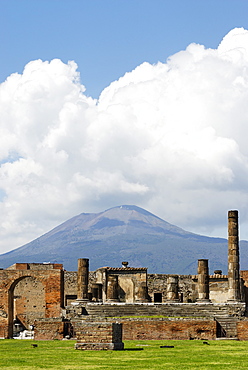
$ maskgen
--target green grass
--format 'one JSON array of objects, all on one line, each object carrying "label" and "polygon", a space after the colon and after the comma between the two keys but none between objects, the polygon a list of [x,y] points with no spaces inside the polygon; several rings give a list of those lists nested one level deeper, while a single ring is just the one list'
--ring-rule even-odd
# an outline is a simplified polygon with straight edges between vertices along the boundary
[{"label": "green grass", "polygon": [[[124,369],[141,370],[175,369],[179,370],[190,369],[197,369],[201,370],[210,369],[226,370],[235,369],[248,369],[248,341],[208,341],[209,345],[204,345],[202,341],[125,341],[125,351],[83,351],[74,349],[75,341],[41,341],[19,340],[0,340],[0,369],[19,369],[23,370],[42,369],[64,369],[68,370],[77,369],[111,369],[120,370]],[[160,348],[161,345],[167,345],[174,346],[174,348]],[[34,343],[38,345],[36,349],[32,347]]]}]

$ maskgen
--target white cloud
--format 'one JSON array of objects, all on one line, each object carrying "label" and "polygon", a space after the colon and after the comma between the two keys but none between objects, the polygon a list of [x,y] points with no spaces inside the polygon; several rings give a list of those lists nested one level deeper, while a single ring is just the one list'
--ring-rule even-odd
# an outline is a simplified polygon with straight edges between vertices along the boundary
[{"label": "white cloud", "polygon": [[86,96],[75,62],[63,63],[58,59],[50,62],[33,61],[28,64],[21,75],[13,73],[0,87],[0,252],[17,247],[31,240],[70,217],[82,212],[96,212],[120,204],[138,204],[168,221],[192,231],[216,234],[226,229],[226,214],[228,209],[239,209],[241,221],[248,222],[248,147],[246,141],[248,133],[248,30],[235,29],[225,36],[217,49],[206,49],[203,45],[192,44],[169,58],[167,62],[154,65],[144,63],[111,84],[103,91],[98,101]]}]

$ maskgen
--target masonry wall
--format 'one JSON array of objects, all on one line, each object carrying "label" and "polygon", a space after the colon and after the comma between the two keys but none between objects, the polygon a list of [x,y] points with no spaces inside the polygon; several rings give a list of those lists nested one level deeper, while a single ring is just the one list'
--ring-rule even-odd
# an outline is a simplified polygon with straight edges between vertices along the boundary
[{"label": "masonry wall", "polygon": [[[182,318],[135,318],[118,318],[117,322],[122,324],[122,340],[185,340],[194,339],[215,340],[217,333],[217,324],[215,320],[211,318],[194,319]],[[94,323],[92,319],[90,319],[84,322],[73,322],[74,331],[79,342],[103,342],[111,339],[111,332],[109,324],[113,323],[110,317],[109,319],[103,319],[103,323]]]},{"label": "masonry wall", "polygon": [[[198,295],[198,275],[178,275],[179,295],[180,302],[187,303],[196,302]],[[223,303],[227,301],[228,297],[228,279],[227,275],[210,275],[209,280],[210,300],[214,303]],[[160,294],[162,298],[161,302],[163,303],[167,301],[167,281],[168,277],[173,275],[167,274],[148,274],[148,293],[152,302],[156,302],[156,298],[158,299]],[[247,276],[247,302],[248,300],[248,274]]]},{"label": "masonry wall", "polygon": [[[156,302],[156,293],[158,293],[157,297],[161,295],[162,303],[167,302],[167,278],[172,275],[168,274],[147,274],[147,280],[148,292],[151,302]],[[196,302],[198,296],[197,275],[178,275],[179,279],[179,297],[180,301],[185,303],[192,302]],[[214,303],[223,303],[227,301],[228,295],[228,279],[227,275],[210,275],[209,285],[210,287],[210,300]],[[65,305],[67,305],[74,300],[77,294],[77,272],[65,272]],[[127,297],[133,296],[133,291],[132,280],[130,283],[130,277],[124,275],[120,275],[119,280],[120,288],[123,288],[123,291],[128,291]],[[241,271],[241,276],[243,276],[246,282],[245,285],[246,301],[248,305],[248,271]],[[96,272],[89,272],[89,291],[91,291],[91,286],[97,279]],[[144,276],[137,274],[135,284],[145,280]],[[121,296],[121,301],[125,301],[124,295],[123,298]],[[127,300],[127,303],[131,303],[131,300]],[[137,279],[140,278],[140,281]]]},{"label": "masonry wall", "polygon": [[23,325],[33,323],[34,318],[40,315],[47,318],[60,317],[61,313],[61,307],[63,304],[63,297],[62,293],[63,287],[63,274],[62,265],[58,264],[42,265],[44,264],[16,264],[5,270],[0,270],[0,332],[4,333],[6,338],[13,336],[13,320],[20,315],[20,319],[23,320]]},{"label": "masonry wall", "polygon": [[243,321],[238,321],[237,324],[237,336],[239,340],[248,340],[248,320],[246,319],[241,320]]},{"label": "masonry wall", "polygon": [[73,321],[74,330],[77,340],[76,349],[92,349],[96,350],[113,349],[123,349],[124,347],[122,340],[122,324],[118,323],[106,322],[86,322],[81,320],[79,321]]},{"label": "masonry wall", "polygon": [[62,319],[43,319],[39,320],[39,319],[34,321],[34,339],[37,340],[48,340],[63,339],[63,337],[69,332],[68,323],[63,321]]},{"label": "masonry wall", "polygon": [[240,271],[240,275],[242,279],[243,284],[242,285],[242,295],[245,301],[247,306],[248,306],[248,271]]},{"label": "masonry wall", "polygon": [[188,319],[138,319],[134,320],[121,320],[123,327],[123,340],[178,340],[199,339],[212,340],[216,338],[217,326],[215,321],[211,319],[207,320],[201,319],[194,319],[196,320]]},{"label": "masonry wall", "polygon": [[227,275],[212,275],[214,276],[210,276],[209,283],[209,288],[210,292],[209,296],[210,300],[214,303],[222,303],[227,302],[228,298],[228,292],[229,288],[228,283],[228,279]]},{"label": "masonry wall", "polygon": [[14,318],[20,321],[22,325],[28,329],[29,325],[33,325],[34,321],[37,317],[40,318],[44,318],[46,309],[45,294],[45,289],[42,283],[34,277],[26,277],[18,282],[14,290]]},{"label": "masonry wall", "polygon": [[65,271],[64,274],[64,302],[65,306],[68,306],[71,302],[76,300],[77,298],[77,271]]},{"label": "masonry wall", "polygon": [[[152,303],[158,301],[160,294],[162,297],[162,303],[167,302],[167,280],[170,274],[148,274],[148,282],[147,280],[148,288],[148,293]],[[178,275],[179,279],[179,297],[180,301],[185,303],[190,302],[195,302],[198,296],[197,287],[197,278],[192,278],[192,275]]]}]

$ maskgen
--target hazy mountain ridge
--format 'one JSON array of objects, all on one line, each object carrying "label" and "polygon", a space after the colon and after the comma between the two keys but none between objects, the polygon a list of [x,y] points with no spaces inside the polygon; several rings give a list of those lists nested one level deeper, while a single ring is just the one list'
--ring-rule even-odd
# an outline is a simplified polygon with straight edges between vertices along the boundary
[{"label": "hazy mountain ridge", "polygon": [[[66,270],[77,270],[77,258],[84,257],[90,259],[90,269],[95,269],[102,266],[120,266],[123,260],[129,261],[130,266],[142,267],[148,267],[148,273],[166,273],[195,274],[197,269],[197,260],[201,258],[209,258],[210,274],[216,269],[221,269],[226,273],[227,265],[227,240],[222,238],[212,238],[188,232],[167,222],[147,211],[136,206],[123,205],[109,209],[100,213],[83,213],[68,220],[47,233],[25,245],[7,253],[0,255],[0,266],[5,268],[16,262],[54,262],[63,263]],[[241,251],[242,269],[248,269],[248,242],[241,241]]]}]

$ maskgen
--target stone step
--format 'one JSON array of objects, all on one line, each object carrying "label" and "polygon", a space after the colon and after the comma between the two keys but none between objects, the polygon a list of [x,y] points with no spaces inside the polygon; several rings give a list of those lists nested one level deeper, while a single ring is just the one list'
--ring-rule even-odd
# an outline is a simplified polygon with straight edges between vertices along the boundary
[{"label": "stone step", "polygon": [[226,318],[229,314],[230,305],[214,305],[184,304],[118,304],[114,303],[110,304],[98,304],[90,303],[85,306],[85,310],[88,315],[105,316],[111,317],[116,316],[161,316],[204,317],[221,317]]},{"label": "stone step", "polygon": [[218,337],[235,338],[237,337],[237,322],[239,319],[235,317],[225,316],[227,317],[216,317],[216,320],[219,325],[219,326],[217,329],[217,335]]}]

